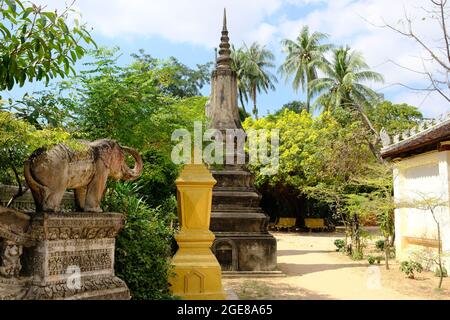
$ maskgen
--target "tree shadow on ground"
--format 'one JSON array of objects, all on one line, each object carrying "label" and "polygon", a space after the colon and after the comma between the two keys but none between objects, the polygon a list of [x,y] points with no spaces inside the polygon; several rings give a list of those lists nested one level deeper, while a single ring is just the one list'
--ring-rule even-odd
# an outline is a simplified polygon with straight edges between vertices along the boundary
[{"label": "tree shadow on ground", "polygon": [[288,256],[292,256],[310,254],[319,254],[323,253],[324,254],[329,253],[333,253],[337,251],[327,250],[278,250],[277,252],[277,256],[279,257]]},{"label": "tree shadow on ground", "polygon": [[313,273],[334,270],[342,269],[347,268],[366,268],[370,266],[369,264],[358,264],[354,263],[344,264],[302,264],[282,263],[278,263],[278,269],[280,270],[288,276],[300,276]]},{"label": "tree shadow on ground", "polygon": [[297,288],[283,283],[272,283],[273,280],[263,279],[255,279],[257,280],[233,281],[231,280],[226,283],[227,287],[232,289],[236,294],[240,300],[328,300],[333,299],[329,296],[301,288]]}]

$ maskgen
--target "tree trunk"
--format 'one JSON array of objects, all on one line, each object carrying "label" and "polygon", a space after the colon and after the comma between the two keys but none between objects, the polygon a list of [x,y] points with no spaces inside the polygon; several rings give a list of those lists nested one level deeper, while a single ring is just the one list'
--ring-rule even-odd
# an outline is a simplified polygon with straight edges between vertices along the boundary
[{"label": "tree trunk", "polygon": [[256,120],[258,120],[258,114],[257,103],[257,99],[256,86],[253,86],[252,89],[252,99],[254,103],[253,113],[255,117]]},{"label": "tree trunk", "polygon": [[245,113],[247,114],[247,113],[243,99],[243,96],[241,92],[239,92],[239,97],[241,104],[242,107]]},{"label": "tree trunk", "polygon": [[444,275],[442,261],[442,253],[441,234],[440,225],[438,222],[437,226],[438,232],[438,264],[440,272],[440,279],[438,287],[440,290],[442,287],[442,286]]},{"label": "tree trunk", "polygon": [[390,244],[389,237],[388,235],[385,239],[385,260],[386,270],[390,270],[389,262],[390,254]]},{"label": "tree trunk", "polygon": [[311,110],[310,105],[311,98],[309,86],[310,78],[307,71],[306,78],[307,85],[306,92],[307,97],[306,106],[306,110],[309,114]]},{"label": "tree trunk", "polygon": [[10,166],[13,172],[18,186],[18,190],[16,194],[9,200],[6,206],[8,208],[10,208],[16,199],[24,195],[28,190],[28,186],[24,188],[23,187],[19,174],[16,168],[13,163],[13,158],[12,151],[13,150],[9,149]]},{"label": "tree trunk", "polygon": [[381,141],[380,135],[379,134],[368,117],[365,113],[361,106],[357,104],[355,104],[357,110],[364,122],[373,134],[374,134],[375,138],[375,142],[370,142],[369,140],[369,147],[371,151],[373,154],[381,164],[385,164],[386,163],[382,157],[381,158],[381,153],[377,146]]}]

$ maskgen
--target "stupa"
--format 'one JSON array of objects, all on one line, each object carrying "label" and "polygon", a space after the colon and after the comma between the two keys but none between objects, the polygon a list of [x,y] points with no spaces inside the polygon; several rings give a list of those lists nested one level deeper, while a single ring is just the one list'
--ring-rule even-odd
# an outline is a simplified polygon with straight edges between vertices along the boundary
[{"label": "stupa", "polygon": [[[222,271],[237,272],[273,272],[276,268],[276,240],[268,231],[269,218],[260,207],[261,196],[255,188],[253,175],[246,169],[245,165],[240,165],[237,160],[239,156],[234,156],[235,161],[231,164],[226,164],[220,169],[211,169],[212,173],[217,182],[213,192],[213,203],[211,221],[211,229],[216,237],[212,249],[222,267]],[[212,75],[211,88],[211,97],[206,109],[210,129],[220,130],[225,138],[228,130],[242,129],[238,108],[238,97],[237,76],[231,66],[232,60],[227,25],[226,11],[224,11],[223,27],[219,53],[215,70]]]}]

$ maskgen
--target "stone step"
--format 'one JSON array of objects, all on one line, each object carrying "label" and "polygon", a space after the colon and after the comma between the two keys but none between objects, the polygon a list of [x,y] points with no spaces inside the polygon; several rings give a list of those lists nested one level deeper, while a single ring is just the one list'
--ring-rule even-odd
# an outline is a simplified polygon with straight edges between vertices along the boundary
[{"label": "stone step", "polygon": [[234,191],[213,191],[213,206],[224,205],[240,206],[251,207],[255,207],[259,206],[261,199],[261,195],[255,192],[248,191],[244,192]]},{"label": "stone step", "polygon": [[263,213],[256,213],[258,212],[250,213],[241,213],[233,212],[235,213],[219,212],[213,212],[211,218],[211,225],[210,227],[213,232],[232,232],[263,233],[267,232],[268,228],[268,217]]},{"label": "stone step", "polygon": [[261,208],[259,207],[254,207],[238,206],[234,206],[221,205],[217,206],[213,206],[212,210],[213,214],[215,212],[237,213],[242,214],[258,212],[263,212]]}]

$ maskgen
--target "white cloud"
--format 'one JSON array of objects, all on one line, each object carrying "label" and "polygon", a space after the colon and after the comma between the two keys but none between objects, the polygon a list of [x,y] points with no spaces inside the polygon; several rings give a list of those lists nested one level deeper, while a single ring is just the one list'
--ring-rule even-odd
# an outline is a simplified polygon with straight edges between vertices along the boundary
[{"label": "white cloud", "polygon": [[[93,26],[96,32],[108,37],[133,38],[157,36],[179,43],[190,43],[210,48],[217,46],[219,41],[223,8],[227,7],[231,40],[235,44],[257,41],[263,44],[269,44],[276,54],[280,55],[279,41],[284,38],[294,38],[298,33],[302,25],[308,24],[312,30],[330,33],[330,41],[339,44],[347,44],[363,53],[371,67],[385,76],[387,84],[400,83],[417,86],[425,83],[422,75],[405,70],[386,61],[391,60],[406,67],[416,69],[421,66],[421,58],[426,54],[415,42],[400,36],[391,31],[374,26],[367,21],[378,25],[383,24],[383,20],[395,24],[403,17],[405,9],[415,20],[416,31],[429,42],[442,37],[433,21],[422,21],[424,0],[244,0],[107,0],[77,0],[77,6],[83,15],[83,19]],[[450,110],[448,102],[436,96],[422,100],[414,93],[400,87],[395,87],[382,91],[399,102],[403,99],[408,102],[419,105],[429,116]],[[37,0],[51,7],[61,6],[62,0]],[[299,7],[295,12],[285,12],[286,5]],[[305,10],[305,5],[315,5],[312,9]]]},{"label": "white cloud", "polygon": [[[429,43],[435,49],[439,43],[434,40],[442,38],[440,29],[436,27],[436,22],[428,19],[422,20],[425,15],[421,8],[427,4],[422,0],[360,0],[356,1],[344,0],[327,1],[326,5],[294,20],[283,20],[280,24],[278,37],[294,38],[303,24],[310,26],[311,30],[325,32],[330,35],[330,42],[340,44],[346,44],[363,53],[368,63],[372,68],[385,76],[386,86],[399,83],[416,87],[426,87],[427,83],[424,75],[409,71],[405,69],[422,70],[422,58],[428,56],[425,50],[412,40],[397,34],[391,30],[378,27],[387,23],[398,26],[402,26],[399,22],[404,16],[406,10],[408,16],[414,18],[414,31]],[[436,92],[428,96],[422,92],[413,92],[398,86],[381,91],[397,102],[407,102],[417,106],[428,116],[434,116],[450,110],[450,104]],[[436,64],[427,64],[427,68],[436,70]],[[379,90],[385,86],[378,86]],[[406,67],[401,68],[395,64]],[[391,59],[394,63],[389,62]]]},{"label": "white cloud", "polygon": [[[185,42],[212,47],[218,44],[220,34],[223,8],[226,7],[228,12],[229,28],[234,42],[239,43],[243,41],[252,39],[255,35],[259,37],[261,41],[267,40],[272,32],[269,25],[262,24],[264,18],[271,15],[281,8],[282,0],[172,0],[112,0],[106,1],[78,0],[76,4],[83,15],[83,19],[93,26],[95,31],[109,37],[140,36],[160,36],[174,42]],[[50,7],[61,6],[61,1],[55,0],[38,0]]]}]

